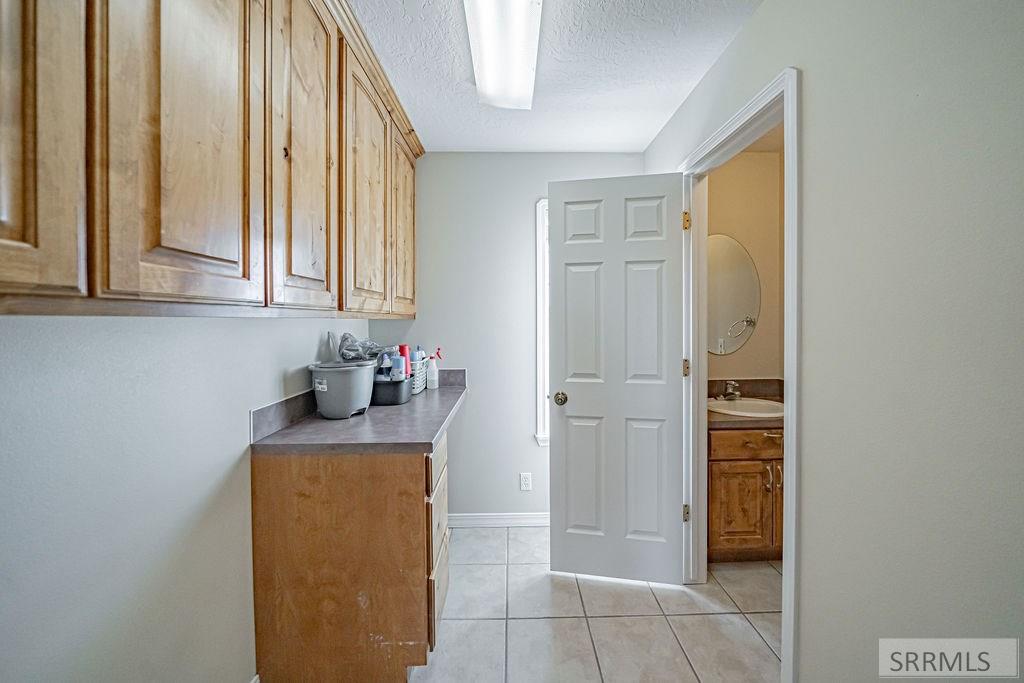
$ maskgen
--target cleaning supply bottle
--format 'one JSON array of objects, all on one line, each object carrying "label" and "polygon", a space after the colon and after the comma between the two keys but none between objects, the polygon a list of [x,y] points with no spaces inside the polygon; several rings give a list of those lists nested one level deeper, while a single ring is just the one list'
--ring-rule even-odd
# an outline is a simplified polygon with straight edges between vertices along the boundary
[{"label": "cleaning supply bottle", "polygon": [[437,347],[435,353],[430,356],[427,368],[427,389],[437,389],[439,385],[439,372],[437,364],[437,359],[443,359],[441,352],[441,348]]}]

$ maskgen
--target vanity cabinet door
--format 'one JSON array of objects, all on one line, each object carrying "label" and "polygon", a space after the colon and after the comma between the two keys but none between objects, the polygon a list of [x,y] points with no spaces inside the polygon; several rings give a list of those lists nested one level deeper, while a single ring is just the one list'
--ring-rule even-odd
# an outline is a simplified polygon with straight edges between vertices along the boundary
[{"label": "vanity cabinet door", "polygon": [[37,3],[31,0],[5,0],[0,3],[0,293],[82,295],[86,293],[85,249],[86,213],[86,98],[85,0]]},{"label": "vanity cabinet door", "polygon": [[270,305],[336,310],[338,299],[338,168],[339,72],[341,41],[336,24],[322,0],[279,0],[271,4],[271,88],[272,128],[270,160],[273,215],[269,232],[270,267]]},{"label": "vanity cabinet door", "polygon": [[709,463],[709,557],[713,560],[750,559],[754,557],[743,558],[743,551],[767,551],[772,545],[774,520],[773,515],[774,484],[773,465],[772,461],[724,461]]},{"label": "vanity cabinet door", "polygon": [[[416,309],[415,192],[415,157],[402,136],[398,134],[392,134],[392,173],[391,247],[392,265],[391,313],[414,314]],[[398,130],[393,123],[392,130]]]},{"label": "vanity cabinet door", "polygon": [[346,162],[345,183],[344,295],[343,308],[348,312],[389,313],[391,308],[389,276],[391,265],[388,253],[388,210],[391,204],[389,193],[390,115],[363,68],[351,50],[347,50],[346,58],[345,115]]},{"label": "vanity cabinet door", "polygon": [[[95,193],[96,290],[99,296],[136,299],[260,304],[264,303],[264,58],[265,28],[264,3],[259,0],[96,0],[92,106],[95,113],[96,172]],[[71,107],[77,99],[71,94],[65,100]],[[66,3],[40,3],[41,7]]]}]

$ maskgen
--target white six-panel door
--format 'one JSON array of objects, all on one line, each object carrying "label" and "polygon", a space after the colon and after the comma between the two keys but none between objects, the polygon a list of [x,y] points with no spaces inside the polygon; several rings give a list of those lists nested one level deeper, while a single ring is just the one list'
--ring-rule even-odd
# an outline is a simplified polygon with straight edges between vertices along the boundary
[{"label": "white six-panel door", "polygon": [[564,405],[551,404],[550,462],[551,502],[551,570],[682,584],[684,556],[681,512],[683,500],[684,388],[681,368],[684,334],[682,201],[683,175],[662,174],[549,183],[550,305],[550,390],[553,398],[562,391],[567,399]]}]

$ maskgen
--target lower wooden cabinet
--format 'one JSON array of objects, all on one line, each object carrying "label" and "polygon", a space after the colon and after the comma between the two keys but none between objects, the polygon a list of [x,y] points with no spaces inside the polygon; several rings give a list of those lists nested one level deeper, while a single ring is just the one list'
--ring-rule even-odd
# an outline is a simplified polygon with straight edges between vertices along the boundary
[{"label": "lower wooden cabinet", "polygon": [[782,431],[766,431],[715,430],[709,434],[708,521],[708,561],[780,559],[782,552],[783,486]]},{"label": "lower wooden cabinet", "polygon": [[251,456],[254,594],[257,670],[263,683],[286,681],[406,681],[407,667],[427,664],[427,651],[433,648],[448,589],[447,444],[445,438],[433,453],[279,454]]}]

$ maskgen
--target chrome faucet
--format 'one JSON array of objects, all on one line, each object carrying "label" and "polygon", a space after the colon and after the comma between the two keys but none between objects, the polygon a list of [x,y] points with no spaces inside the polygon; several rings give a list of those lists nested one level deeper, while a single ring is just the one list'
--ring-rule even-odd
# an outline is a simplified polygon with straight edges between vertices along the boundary
[{"label": "chrome faucet", "polygon": [[725,400],[735,400],[741,398],[741,394],[738,381],[728,380],[725,384],[725,394],[724,396]]}]

